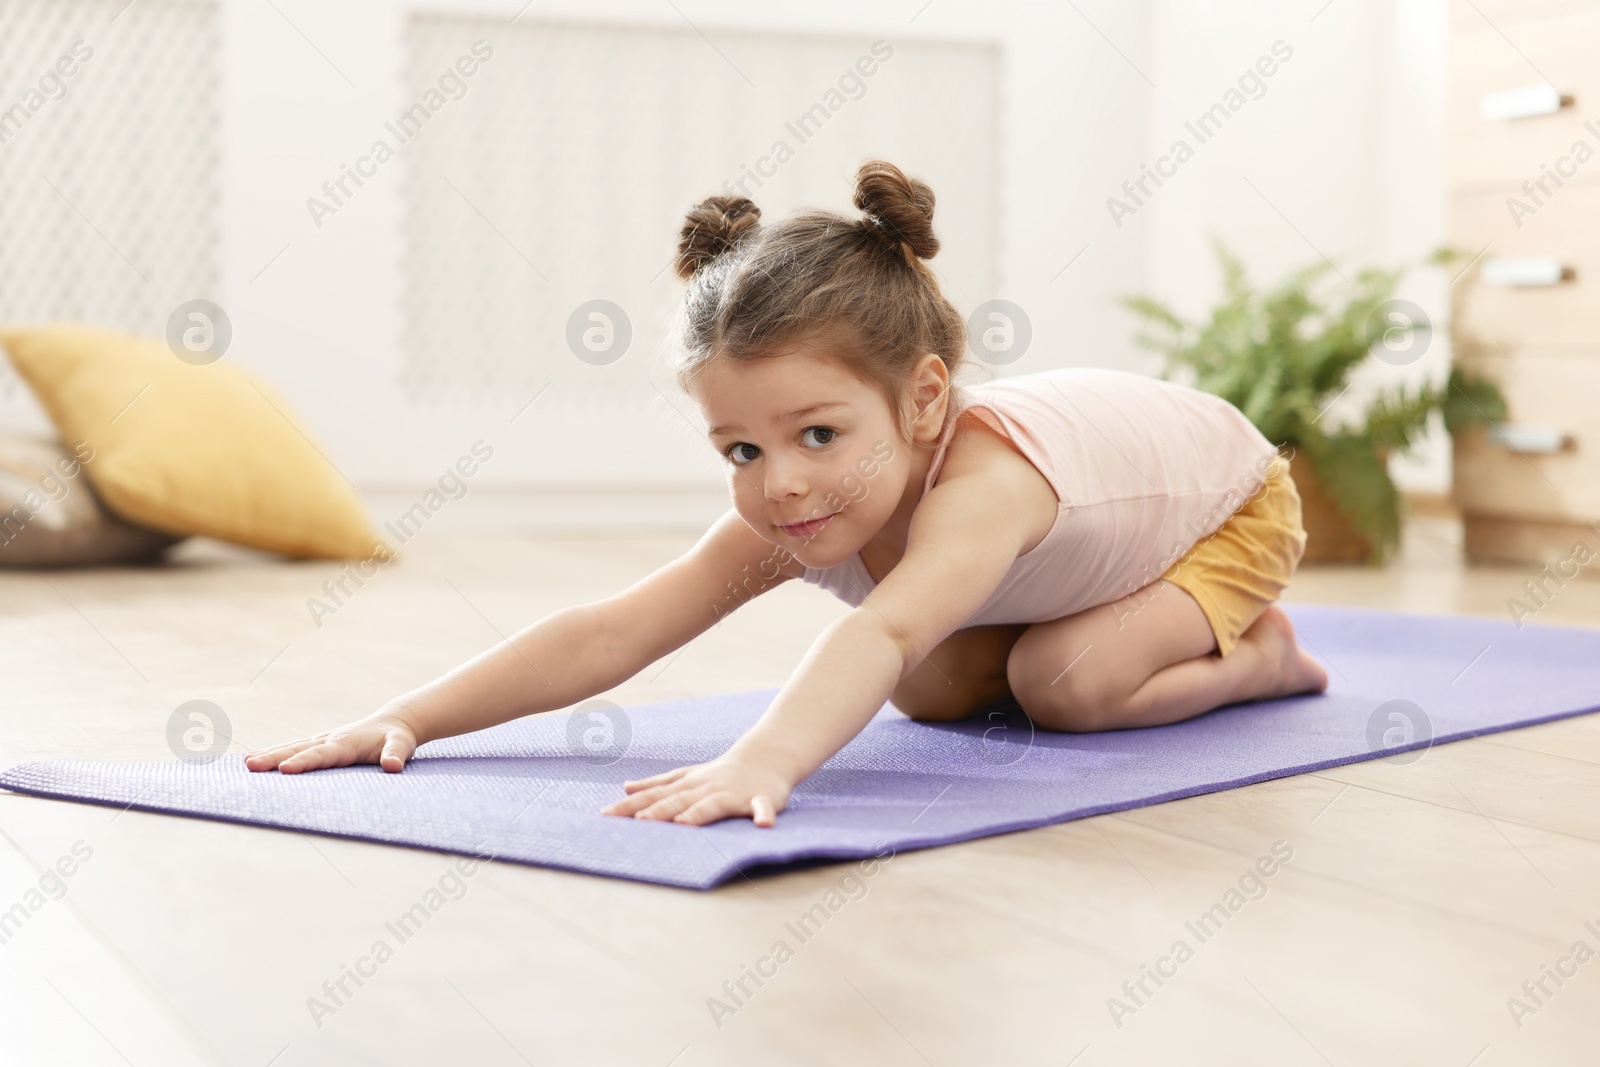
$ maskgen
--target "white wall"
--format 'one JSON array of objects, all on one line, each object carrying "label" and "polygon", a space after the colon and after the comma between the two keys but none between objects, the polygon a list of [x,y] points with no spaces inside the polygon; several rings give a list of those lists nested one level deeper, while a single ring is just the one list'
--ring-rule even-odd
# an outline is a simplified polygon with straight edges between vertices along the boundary
[{"label": "white wall", "polygon": [[[1131,345],[1134,320],[1112,302],[1121,293],[1150,292],[1198,314],[1217,293],[1206,233],[1222,232],[1262,280],[1323,253],[1350,264],[1391,263],[1433,247],[1442,232],[1440,121],[1443,0],[1250,2],[1079,0],[1074,4],[904,0],[867,7],[841,2],[751,5],[724,0],[535,2],[518,16],[692,28],[707,38],[706,63],[724,63],[712,49],[719,36],[752,29],[994,42],[1001,53],[997,295],[1019,303],[1033,320],[1033,347],[1012,372],[1069,364],[1151,369],[1152,359]],[[379,518],[465,450],[476,425],[494,429],[510,449],[543,447],[495,410],[474,414],[405,405],[392,378],[400,362],[402,160],[391,165],[321,231],[312,228],[304,202],[402,105],[403,4],[397,0],[220,0],[223,17],[223,303],[234,319],[239,361],[276,383],[339,466],[369,493]],[[1176,131],[1281,37],[1296,52],[1252,102],[1133,218],[1117,228],[1105,201],[1169,144]],[[551,497],[530,497],[524,490],[550,487],[506,464],[507,475],[487,466],[458,519],[480,509],[506,519],[548,521]],[[714,466],[686,455],[673,484],[694,488],[681,509],[652,508],[659,519],[696,522],[721,507],[722,481]],[[524,8],[522,0],[437,0],[426,8],[507,20]],[[1399,472],[1408,488],[1443,488],[1448,470],[1441,450],[1430,461]],[[1442,278],[1420,276],[1403,292],[1447,322]],[[1415,372],[1437,374],[1447,358],[1442,336]],[[604,508],[571,488],[562,500],[580,517]],[[661,219],[667,245],[678,219]]]},{"label": "white wall", "polygon": [[[1159,88],[1149,119],[1148,155],[1120,159],[1125,177],[1162,151],[1278,40],[1294,52],[1269,79],[1261,99],[1250,100],[1123,229],[1144,239],[1148,253],[1148,287],[1193,318],[1204,314],[1221,290],[1208,237],[1215,232],[1242,258],[1258,285],[1326,256],[1346,275],[1366,266],[1392,267],[1424,256],[1444,241],[1443,110],[1446,6],[1443,0],[1306,0],[1290,4],[1265,0],[1154,0],[1152,47]],[[1373,361],[1327,418],[1346,416],[1373,385],[1442,377],[1449,368],[1447,289],[1452,271],[1432,267],[1407,277],[1396,295],[1421,305],[1434,323],[1434,340],[1418,363],[1400,369]],[[1449,439],[1437,432],[1411,460],[1392,465],[1403,489],[1445,491],[1449,478]]]},{"label": "white wall", "polygon": [[[509,428],[499,408],[476,413],[407,405],[397,396],[392,370],[399,361],[401,162],[388,168],[321,231],[311,229],[303,201],[400,105],[402,5],[394,0],[355,0],[337,5],[281,0],[284,19],[268,5],[225,0],[227,93],[226,306],[234,312],[238,334],[257,340],[251,359],[285,390],[343,470],[377,500],[404,496],[451,461],[481,427],[512,455],[541,455],[581,431],[581,423],[560,422],[560,397],[539,401],[556,408]],[[1028,308],[1036,330],[1033,350],[1015,369],[1117,360],[1126,349],[1126,329],[1108,303],[1111,292],[1135,286],[1143,273],[1143,250],[1136,242],[1104,242],[1052,284],[1095,223],[1105,150],[1138,144],[1147,100],[1144,83],[1081,15],[1045,7],[916,2],[866,11],[851,5],[680,4],[684,18],[655,3],[614,0],[597,4],[532,3],[518,19],[616,20],[682,31],[686,19],[708,39],[705,62],[724,63],[713,47],[749,29],[849,34],[900,42],[931,38],[995,42],[1003,54],[1000,157],[989,162],[1000,177],[998,292]],[[495,501],[496,515],[549,519],[550,500],[494,491],[554,485],[513,462],[487,468],[474,489],[474,508]],[[721,507],[722,477],[699,453],[683,450],[673,470],[648,469],[647,481],[701,487],[691,521]],[[1133,57],[1148,34],[1140,6],[1081,4],[1084,14]],[[524,5],[509,1],[431,6],[508,20]],[[581,515],[600,505],[567,480],[559,499]],[[657,407],[656,438],[687,429],[678,414]],[[648,435],[623,443],[651,462]],[[659,219],[665,250],[680,219]],[[723,107],[707,99],[705,122],[717,122]],[[989,143],[974,143],[971,151],[991,155]],[[596,424],[602,439],[616,428]]]}]

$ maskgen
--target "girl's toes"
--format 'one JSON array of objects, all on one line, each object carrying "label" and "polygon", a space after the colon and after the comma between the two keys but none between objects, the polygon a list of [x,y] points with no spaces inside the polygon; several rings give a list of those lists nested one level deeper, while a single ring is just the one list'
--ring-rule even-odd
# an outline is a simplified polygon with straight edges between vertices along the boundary
[{"label": "girl's toes", "polygon": [[1302,650],[1298,650],[1296,657],[1296,683],[1299,687],[1293,692],[1324,692],[1329,684],[1328,672],[1314,658]]}]

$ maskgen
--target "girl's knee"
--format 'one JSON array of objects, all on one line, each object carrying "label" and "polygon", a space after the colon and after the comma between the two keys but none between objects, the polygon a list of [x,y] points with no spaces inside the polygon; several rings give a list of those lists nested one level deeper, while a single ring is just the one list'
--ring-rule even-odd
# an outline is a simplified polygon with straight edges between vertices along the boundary
[{"label": "girl's knee", "polygon": [[931,681],[920,678],[903,680],[891,694],[890,702],[905,715],[917,721],[947,722],[962,719],[972,712],[981,702],[980,696],[965,688],[937,678]]},{"label": "girl's knee", "polygon": [[934,701],[913,697],[903,698],[895,695],[890,701],[896,708],[913,720],[932,722],[949,722],[963,719],[974,710],[976,705],[956,700]]},{"label": "girl's knee", "polygon": [[983,705],[1010,696],[1005,679],[1004,665],[1012,645],[1026,627],[1019,625],[991,625],[958,630],[947,637],[923,663],[902,677],[889,698],[895,707],[913,719],[932,721],[951,721],[963,718]]},{"label": "girl's knee", "polygon": [[1090,733],[1119,728],[1122,724],[1122,709],[1120,701],[1112,699],[1075,699],[1072,694],[1051,694],[1035,695],[1032,700],[1019,697],[1018,702],[1038,727],[1059,732]]},{"label": "girl's knee", "polygon": [[1008,680],[1015,699],[1034,722],[1042,728],[1064,732],[1094,732],[1117,727],[1126,699],[1122,685],[1089,659],[1094,655],[1092,646],[1077,653],[1075,659],[1064,663],[1041,659],[1035,645],[1024,646],[1020,639],[1007,664]]}]

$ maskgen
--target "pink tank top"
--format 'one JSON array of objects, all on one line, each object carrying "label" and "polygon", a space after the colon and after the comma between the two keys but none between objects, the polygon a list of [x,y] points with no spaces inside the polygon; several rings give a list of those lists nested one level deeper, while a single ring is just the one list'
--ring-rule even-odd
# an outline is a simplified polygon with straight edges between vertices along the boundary
[{"label": "pink tank top", "polygon": [[[1066,368],[1010,377],[971,387],[955,386],[951,397],[960,412],[969,410],[1011,440],[1052,486],[1060,500],[1055,522],[1040,543],[1018,556],[988,600],[962,626],[1038,622],[1059,618],[1122,598],[1152,582],[1192,546],[1215,531],[1261,487],[1276,449],[1237,408],[1217,396],[1145,375],[1099,368]],[[875,585],[857,553],[833,568],[805,568],[803,578],[857,607]],[[922,493],[932,488],[957,422],[952,418],[940,438]]]}]

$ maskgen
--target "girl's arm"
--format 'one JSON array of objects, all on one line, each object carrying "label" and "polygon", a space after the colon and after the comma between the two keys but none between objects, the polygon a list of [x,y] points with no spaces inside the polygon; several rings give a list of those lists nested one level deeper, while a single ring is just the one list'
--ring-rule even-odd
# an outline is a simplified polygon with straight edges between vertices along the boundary
[{"label": "girl's arm", "polygon": [[610,689],[699,635],[753,596],[786,580],[780,573],[776,550],[730,510],[683,556],[610,598],[557,611],[439,678],[391,700],[366,718],[332,731],[248,754],[245,764],[252,770],[294,772],[359,763],[379,763],[386,771],[399,771],[418,745],[434,739],[486,728],[529,714],[564,708]]},{"label": "girl's arm", "polygon": [[748,815],[760,826],[771,826],[794,785],[806,778],[862,730],[908,672],[985,603],[1022,549],[1026,534],[1019,522],[996,521],[996,516],[1018,516],[1033,489],[1010,470],[980,470],[947,479],[929,491],[914,513],[903,558],[857,609],[825,629],[758,723],[717,760],[626,784],[630,796],[607,807],[606,813],[703,825],[734,815]]}]

